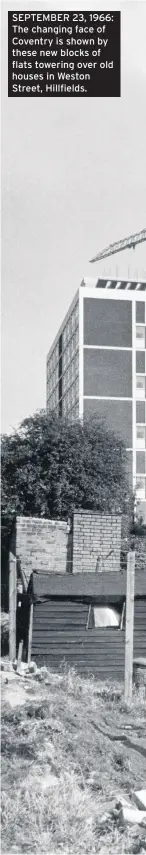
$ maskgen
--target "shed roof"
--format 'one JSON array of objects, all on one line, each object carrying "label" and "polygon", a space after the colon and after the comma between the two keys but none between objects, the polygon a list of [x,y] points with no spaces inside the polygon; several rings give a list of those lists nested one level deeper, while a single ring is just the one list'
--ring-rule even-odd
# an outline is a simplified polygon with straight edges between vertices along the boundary
[{"label": "shed roof", "polygon": [[[81,599],[95,600],[98,602],[110,600],[115,601],[126,596],[126,571],[94,573],[80,573],[72,575],[66,574],[42,574],[42,572],[34,571],[31,578],[29,589],[30,595],[35,602],[49,598],[59,597],[65,599],[72,599],[70,598]],[[135,596],[146,597],[146,571],[140,570],[135,572]]]}]

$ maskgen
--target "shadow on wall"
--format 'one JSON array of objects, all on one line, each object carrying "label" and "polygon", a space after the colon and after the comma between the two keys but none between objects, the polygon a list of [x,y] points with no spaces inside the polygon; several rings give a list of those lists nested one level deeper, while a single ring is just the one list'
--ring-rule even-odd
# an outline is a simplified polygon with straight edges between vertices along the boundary
[{"label": "shadow on wall", "polygon": [[67,542],[67,555],[66,572],[69,574],[73,573],[72,572],[72,540],[73,536],[72,529],[72,525],[71,523],[70,529],[68,533]]}]

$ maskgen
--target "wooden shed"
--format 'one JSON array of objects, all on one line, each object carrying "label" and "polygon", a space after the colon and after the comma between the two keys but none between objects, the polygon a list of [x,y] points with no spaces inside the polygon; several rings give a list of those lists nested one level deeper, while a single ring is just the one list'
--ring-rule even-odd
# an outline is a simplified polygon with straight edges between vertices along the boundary
[{"label": "wooden shed", "polygon": [[[43,664],[57,669],[63,661],[76,667],[81,674],[93,673],[100,679],[111,678],[124,680],[125,620],[126,584],[126,572],[85,573],[72,575],[44,574],[38,571],[32,573],[28,589],[29,611],[29,640],[31,634],[31,656],[39,666]],[[137,571],[135,575],[134,632],[134,657],[146,657],[146,571]]]}]

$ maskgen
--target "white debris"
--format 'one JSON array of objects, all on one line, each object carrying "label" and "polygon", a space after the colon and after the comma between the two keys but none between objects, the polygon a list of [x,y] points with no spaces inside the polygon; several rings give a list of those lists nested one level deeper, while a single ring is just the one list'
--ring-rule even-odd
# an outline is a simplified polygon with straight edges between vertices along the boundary
[{"label": "white debris", "polygon": [[34,661],[30,661],[32,662],[28,665],[30,666],[27,665],[28,668],[30,673],[36,673],[38,670],[36,663]]},{"label": "white debris", "polygon": [[11,661],[7,658],[5,658],[0,660],[0,669],[1,671],[12,672],[13,670],[13,665]]},{"label": "white debris", "polygon": [[8,684],[7,688],[5,690],[5,699],[10,705],[13,710],[16,706],[23,706],[26,702],[26,696],[25,691],[23,687],[15,683],[15,687],[13,688]]},{"label": "white debris", "polygon": [[51,773],[46,774],[42,781],[41,782],[42,790],[45,791],[48,789],[53,787],[57,785],[58,784],[58,780],[57,777],[50,772]]}]

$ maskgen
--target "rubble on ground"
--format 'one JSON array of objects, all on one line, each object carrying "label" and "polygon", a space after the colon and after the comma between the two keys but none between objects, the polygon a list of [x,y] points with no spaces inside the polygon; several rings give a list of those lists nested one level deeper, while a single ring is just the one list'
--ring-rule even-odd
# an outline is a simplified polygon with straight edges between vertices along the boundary
[{"label": "rubble on ground", "polygon": [[[13,663],[7,658],[9,657],[5,657],[0,659],[0,666],[1,676],[4,682],[8,682],[18,677],[25,681],[25,679],[32,678],[39,682],[43,682],[47,684],[50,679],[50,673],[45,665],[40,667],[37,666],[36,662],[32,661],[28,665],[28,662],[21,661],[20,664],[17,658]],[[51,682],[57,678],[58,683],[62,681],[63,678],[62,675],[56,674],[51,673]]]},{"label": "rubble on ground", "polygon": [[[26,699],[26,694],[31,688],[32,680],[48,684],[54,680],[59,682],[63,679],[62,675],[50,673],[46,666],[38,667],[35,661],[31,661],[30,663],[21,661],[17,658],[12,664],[7,657],[0,659],[0,666],[2,682],[9,684],[6,689],[6,700],[8,700],[12,708],[18,705],[23,705],[28,699],[28,695]],[[141,827],[142,843],[146,847],[146,789],[132,791],[130,793],[118,792],[102,806],[99,820],[100,824],[106,826],[106,824],[113,822],[122,827],[135,826]],[[44,780],[44,790],[57,785],[56,777],[52,778],[48,770],[47,776]],[[90,787],[96,790],[97,786],[95,777],[91,775],[88,782]],[[133,718],[125,728],[135,729],[135,723]],[[11,682],[15,681],[15,685],[11,686]]]},{"label": "rubble on ground", "polygon": [[131,793],[129,798],[122,795],[118,796],[116,807],[118,815],[118,820],[119,824],[126,825],[140,825],[146,827],[146,790],[142,790],[140,791]]},{"label": "rubble on ground", "polygon": [[0,660],[0,671],[3,672],[10,672],[10,673],[14,672],[20,676],[24,677],[28,677],[30,675],[43,679],[48,676],[48,671],[46,667],[47,666],[45,666],[38,668],[38,667],[35,662],[31,661],[30,665],[26,662],[21,661],[21,663],[19,663],[17,659],[12,663],[6,658]]}]

